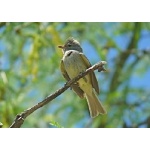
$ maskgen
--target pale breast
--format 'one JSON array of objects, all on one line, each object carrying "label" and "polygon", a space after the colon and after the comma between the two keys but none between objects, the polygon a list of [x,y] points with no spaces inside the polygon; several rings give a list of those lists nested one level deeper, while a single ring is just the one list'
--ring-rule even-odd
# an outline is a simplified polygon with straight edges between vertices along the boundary
[{"label": "pale breast", "polygon": [[86,70],[86,66],[85,66],[81,57],[79,53],[79,52],[72,50],[68,51],[66,51],[64,56],[63,59],[65,68],[68,74],[71,79],[75,77],[81,72]]}]

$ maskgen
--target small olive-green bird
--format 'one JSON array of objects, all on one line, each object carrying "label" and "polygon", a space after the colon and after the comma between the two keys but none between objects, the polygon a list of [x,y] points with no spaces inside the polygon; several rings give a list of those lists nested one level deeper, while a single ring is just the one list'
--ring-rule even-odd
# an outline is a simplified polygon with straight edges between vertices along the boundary
[{"label": "small olive-green bird", "polygon": [[[57,46],[63,50],[63,57],[61,61],[60,68],[63,75],[66,80],[68,81],[79,75],[82,72],[92,66],[86,57],[82,52],[82,49],[79,42],[73,38],[69,38],[64,45],[65,46]],[[90,113],[90,114],[92,118],[97,116],[100,114],[105,114],[106,112],[104,108],[98,98],[96,94],[96,93],[99,94],[99,88],[97,80],[95,75],[94,72],[92,72],[90,73],[84,77],[78,80],[76,84],[74,84],[71,86],[75,93],[81,98],[82,98],[86,97]]]}]

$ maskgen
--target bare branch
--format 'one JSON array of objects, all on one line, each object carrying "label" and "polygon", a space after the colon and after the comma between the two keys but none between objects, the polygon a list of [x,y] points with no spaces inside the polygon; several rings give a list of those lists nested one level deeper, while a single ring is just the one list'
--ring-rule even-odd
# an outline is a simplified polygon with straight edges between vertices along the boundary
[{"label": "bare branch", "polygon": [[139,42],[136,42],[140,39],[141,23],[134,23],[133,34],[126,51],[122,51],[117,58],[116,66],[118,66],[115,69],[111,80],[109,92],[110,90],[111,92],[115,91],[118,86],[122,81],[120,80],[120,76],[122,76],[122,71],[125,64],[127,60],[131,53],[131,51],[132,49],[137,47],[137,43]]},{"label": "bare branch", "polygon": [[97,70],[100,72],[101,71],[106,71],[103,66],[104,65],[107,63],[104,61],[102,61],[94,65],[89,68],[84,72],[81,73],[76,77],[66,83],[63,87],[59,89],[54,93],[48,96],[43,100],[37,104],[30,108],[17,115],[14,121],[10,127],[11,128],[20,128],[21,126],[24,122],[24,121],[27,117],[38,109],[42,107],[54,99],[61,94],[66,90],[73,84],[78,81],[78,80],[86,75],[92,71]]}]

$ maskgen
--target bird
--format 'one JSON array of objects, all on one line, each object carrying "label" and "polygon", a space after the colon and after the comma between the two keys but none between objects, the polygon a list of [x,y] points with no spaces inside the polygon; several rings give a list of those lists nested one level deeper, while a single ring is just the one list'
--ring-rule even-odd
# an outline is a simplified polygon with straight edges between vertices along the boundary
[{"label": "bird", "polygon": [[[77,40],[72,37],[69,37],[66,41],[64,45],[59,45],[58,47],[62,49],[63,54],[63,58],[61,60],[60,65],[60,69],[64,78],[68,81],[79,75],[79,74],[83,72],[90,67],[91,67],[91,64],[88,59],[83,53],[83,50],[80,44]],[[100,114],[105,114],[107,113],[105,109],[99,99],[97,95],[98,93],[99,95],[99,89],[98,82],[95,75],[94,71],[91,72],[82,78],[78,80],[75,84],[71,85],[71,87],[73,90],[81,99],[86,98],[90,114],[91,118],[93,118],[99,115]]]}]

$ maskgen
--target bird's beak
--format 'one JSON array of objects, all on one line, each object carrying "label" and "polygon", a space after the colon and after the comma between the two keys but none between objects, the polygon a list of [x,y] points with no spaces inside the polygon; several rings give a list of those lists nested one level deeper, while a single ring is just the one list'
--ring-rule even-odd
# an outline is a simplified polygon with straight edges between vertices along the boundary
[{"label": "bird's beak", "polygon": [[60,45],[59,44],[58,48],[64,49],[64,46]]},{"label": "bird's beak", "polygon": [[61,45],[60,45],[57,47],[62,49],[62,53],[64,54],[64,50],[65,46]]}]

